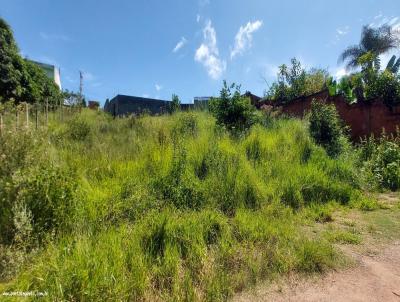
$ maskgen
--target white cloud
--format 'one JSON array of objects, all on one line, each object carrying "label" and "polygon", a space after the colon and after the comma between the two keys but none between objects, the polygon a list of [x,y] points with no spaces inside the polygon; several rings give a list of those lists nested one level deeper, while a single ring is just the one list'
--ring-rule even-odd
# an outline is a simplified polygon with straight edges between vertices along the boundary
[{"label": "white cloud", "polygon": [[379,27],[383,25],[387,25],[391,27],[395,30],[399,29],[400,27],[400,18],[397,16],[390,16],[392,17],[384,16],[381,12],[379,15],[375,16],[373,22],[370,23],[369,26],[374,27]]},{"label": "white cloud", "polygon": [[201,17],[198,13],[196,17],[196,22],[199,23],[201,19]]},{"label": "white cloud", "polygon": [[340,79],[345,76],[349,74],[346,70],[346,69],[342,67],[343,68],[338,68],[335,73],[335,77],[336,79]]},{"label": "white cloud", "polygon": [[155,84],[155,89],[158,91],[162,90],[163,87],[161,85],[157,84]]},{"label": "white cloud", "polygon": [[240,27],[238,32],[235,37],[235,44],[233,49],[231,52],[231,59],[233,59],[236,55],[241,54],[242,54],[247,50],[251,48],[252,44],[252,34],[256,31],[262,26],[263,22],[259,20],[258,20],[254,22],[253,23],[249,22],[244,26]]},{"label": "white cloud", "polygon": [[59,40],[67,42],[72,40],[67,36],[62,34],[49,34],[44,32],[40,32],[40,37],[44,40]]},{"label": "white cloud", "polygon": [[226,69],[226,61],[219,59],[219,51],[217,45],[216,31],[212,26],[211,20],[208,20],[203,30],[203,42],[196,51],[194,56],[195,61],[200,62],[207,70],[209,76],[213,79],[219,79],[222,74]]},{"label": "white cloud", "polygon": [[181,39],[176,45],[173,50],[174,53],[178,52],[187,42],[188,41],[184,38],[186,37],[182,37]]},{"label": "white cloud", "polygon": [[142,94],[142,97],[145,98],[149,98],[149,95],[145,93],[146,94]]},{"label": "white cloud", "polygon": [[345,27],[338,28],[336,29],[337,35],[342,36],[347,35],[349,32],[349,26],[343,26]]},{"label": "white cloud", "polygon": [[350,28],[347,24],[346,26],[336,28],[335,35],[335,37],[328,43],[325,45],[328,47],[335,45],[341,40],[341,38],[348,34],[350,32]]}]

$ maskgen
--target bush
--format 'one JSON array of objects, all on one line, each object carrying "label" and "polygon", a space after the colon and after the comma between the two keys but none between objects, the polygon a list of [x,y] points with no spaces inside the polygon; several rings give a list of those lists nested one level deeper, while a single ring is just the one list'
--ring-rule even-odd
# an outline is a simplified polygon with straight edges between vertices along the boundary
[{"label": "bush", "polygon": [[362,142],[360,154],[360,159],[365,170],[365,171],[371,175],[368,181],[375,181],[380,188],[387,189],[394,191],[400,188],[400,143],[398,137],[388,137],[383,134],[380,140],[377,140],[372,137]]},{"label": "bush", "polygon": [[309,128],[311,135],[315,142],[323,147],[327,152],[329,156],[334,157],[340,154],[343,149],[343,132],[339,117],[335,107],[333,104],[324,104],[321,102],[313,100],[311,107],[310,122]]},{"label": "bush", "polygon": [[189,136],[194,137],[197,135],[198,131],[198,122],[196,116],[192,113],[183,113],[183,114],[179,116],[179,118],[177,122],[172,130],[174,137],[178,138],[180,136]]},{"label": "bush", "polygon": [[78,118],[74,118],[68,122],[68,129],[67,131],[71,139],[78,141],[83,141],[89,137],[91,130],[90,126],[85,120]]},{"label": "bush", "polygon": [[[48,232],[65,223],[70,217],[76,186],[75,175],[68,169],[54,164],[49,156],[49,152],[45,148],[45,141],[40,138],[36,140],[31,133],[20,132],[0,137],[0,184],[0,243],[9,244],[19,241],[26,242],[31,239],[42,239]],[[18,240],[18,236],[27,237],[23,240]],[[32,228],[30,232],[24,231]],[[32,234],[32,238],[26,235]]]},{"label": "bush", "polygon": [[[240,85],[232,84],[229,88],[225,80],[220,95],[220,97],[210,100],[210,110],[215,117],[218,124],[225,127],[228,130],[232,132],[240,132],[249,128],[256,122],[255,109],[251,104],[249,98],[242,96],[240,92]],[[234,88],[234,92],[230,91]]]},{"label": "bush", "polygon": [[167,107],[167,111],[171,114],[180,111],[180,106],[181,104],[178,96],[174,94],[173,93],[171,103],[170,101]]},{"label": "bush", "polygon": [[[206,112],[184,112],[171,115],[112,119],[85,109],[75,118],[90,127],[89,136],[97,139],[76,141],[65,133],[56,144],[51,143],[52,129],[44,132],[35,131],[33,135],[20,131],[13,136],[6,133],[0,141],[0,232],[10,236],[0,249],[0,268],[5,278],[18,272],[18,277],[5,286],[7,290],[30,290],[47,291],[53,300],[124,301],[165,301],[227,299],[234,293],[271,276],[298,270],[304,272],[322,271],[336,264],[337,260],[330,243],[320,239],[320,235],[304,232],[303,223],[313,221],[328,222],[337,206],[331,199],[345,205],[357,192],[352,171],[352,157],[329,158],[323,149],[315,145],[309,135],[306,122],[298,119],[275,119],[269,127],[253,126],[245,136],[235,137],[224,131],[215,131],[215,120]],[[28,265],[19,265],[26,262],[23,243],[43,239],[42,244]],[[54,122],[54,129],[62,129],[64,125]],[[303,206],[311,205],[305,218]],[[5,263],[11,263],[13,270]]]},{"label": "bush", "polygon": [[387,70],[375,76],[373,81],[367,85],[365,91],[367,98],[371,99],[376,98],[381,98],[384,100],[385,104],[389,106],[393,106],[400,103],[400,81],[398,75],[394,74]]}]

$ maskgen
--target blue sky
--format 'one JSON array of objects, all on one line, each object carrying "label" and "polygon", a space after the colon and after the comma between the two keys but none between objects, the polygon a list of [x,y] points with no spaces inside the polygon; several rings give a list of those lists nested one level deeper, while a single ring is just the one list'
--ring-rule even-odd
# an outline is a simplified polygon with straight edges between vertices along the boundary
[{"label": "blue sky", "polygon": [[191,102],[194,96],[218,95],[223,79],[241,84],[243,91],[248,90],[260,96],[267,87],[265,80],[270,83],[274,80],[278,65],[289,62],[290,58],[297,57],[307,67],[317,67],[328,68],[333,75],[341,75],[345,71],[337,63],[338,56],[344,48],[359,41],[361,28],[365,24],[379,25],[386,22],[394,26],[400,26],[400,0],[338,0],[334,1],[312,0],[281,0],[277,1],[255,0],[240,1],[234,0],[144,0],[140,1],[66,0],[62,1],[48,0],[0,0],[0,14],[12,27],[22,55],[32,59],[54,64],[60,67],[63,88],[77,91],[79,86],[79,70],[84,71],[84,92],[87,98],[98,100],[102,103],[117,94],[124,94],[169,99],[173,93],[178,94],[183,102]]}]

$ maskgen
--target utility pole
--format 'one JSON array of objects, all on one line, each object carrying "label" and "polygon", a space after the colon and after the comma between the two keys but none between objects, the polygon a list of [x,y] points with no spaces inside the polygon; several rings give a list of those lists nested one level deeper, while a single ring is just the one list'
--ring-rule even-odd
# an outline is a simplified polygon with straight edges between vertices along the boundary
[{"label": "utility pole", "polygon": [[79,93],[81,98],[82,98],[83,92],[83,72],[81,71],[79,71],[80,77],[80,82]]},{"label": "utility pole", "polygon": [[80,77],[79,95],[79,111],[80,111],[83,104],[83,72],[81,71],[79,71]]}]

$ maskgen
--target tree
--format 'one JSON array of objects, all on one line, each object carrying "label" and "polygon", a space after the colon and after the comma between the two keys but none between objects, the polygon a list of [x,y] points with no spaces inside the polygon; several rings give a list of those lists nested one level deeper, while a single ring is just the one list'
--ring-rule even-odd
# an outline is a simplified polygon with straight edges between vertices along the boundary
[{"label": "tree", "polygon": [[369,56],[369,61],[364,57],[364,63],[367,63],[368,67],[373,67],[378,70],[380,69],[380,64],[379,55],[399,46],[399,38],[390,26],[384,25],[378,28],[373,28],[365,25],[362,30],[360,43],[357,45],[352,45],[343,51],[339,58],[339,62],[346,62],[346,69],[352,69],[357,68],[363,64],[360,60],[364,56]]},{"label": "tree", "polygon": [[58,87],[52,80],[48,78],[43,70],[31,61],[25,60],[19,55],[19,51],[10,27],[4,19],[0,18],[0,96],[4,102],[11,100],[17,103],[22,102],[33,103],[44,102],[46,98],[49,103],[54,103],[59,101],[61,97],[61,93]]},{"label": "tree", "polygon": [[215,116],[217,123],[232,132],[240,132],[249,128],[256,122],[255,112],[255,108],[252,106],[249,98],[241,95],[240,90],[240,86],[233,83],[229,87],[224,80],[222,89],[220,92],[220,97],[211,99],[209,107],[212,114]]},{"label": "tree", "polygon": [[300,62],[294,57],[291,61],[291,66],[283,65],[279,66],[279,71],[277,77],[277,82],[273,83],[266,95],[267,99],[275,100],[284,103],[289,102],[295,98],[306,95],[309,95],[320,91],[326,87],[326,82],[329,77],[329,73],[325,69],[312,68],[311,70],[307,71],[302,67]]},{"label": "tree", "polygon": [[42,102],[43,103],[46,99],[49,104],[58,104],[62,98],[61,92],[56,84],[52,80],[48,78],[43,70],[38,66],[32,62],[25,60],[23,65],[23,69],[21,81],[21,85],[23,89],[20,100],[25,102],[32,103]]},{"label": "tree", "polygon": [[310,121],[309,128],[311,136],[317,144],[321,145],[327,152],[329,156],[334,157],[340,154],[343,148],[343,132],[339,116],[334,105],[332,104],[325,104],[322,102],[313,100],[311,107],[311,111],[309,121]]},{"label": "tree", "polygon": [[21,81],[23,65],[23,61],[18,53],[19,51],[16,43],[14,39],[12,31],[10,27],[4,19],[0,18],[0,93],[2,97],[5,101],[18,99],[22,93]]},{"label": "tree", "polygon": [[70,106],[79,106],[86,107],[86,103],[85,98],[80,95],[80,93],[76,92],[70,91],[66,89],[66,90],[63,91],[63,98],[65,103]]},{"label": "tree", "polygon": [[396,62],[396,57],[394,54],[389,61],[387,65],[386,70],[394,74],[397,74],[400,68],[400,57],[399,59],[398,57]]},{"label": "tree", "polygon": [[172,95],[172,99],[168,107],[168,112],[171,113],[171,114],[180,110],[180,104],[181,104],[178,96],[174,94]]}]

